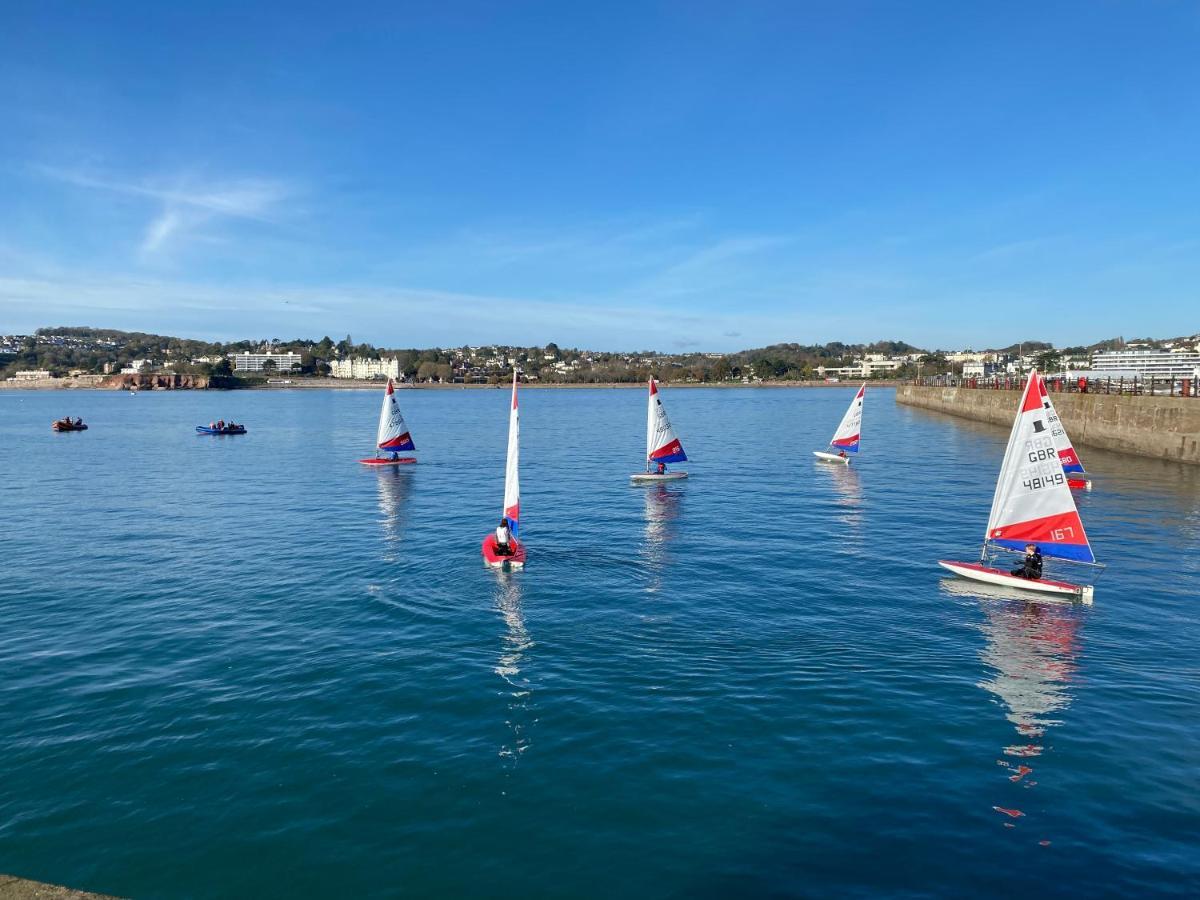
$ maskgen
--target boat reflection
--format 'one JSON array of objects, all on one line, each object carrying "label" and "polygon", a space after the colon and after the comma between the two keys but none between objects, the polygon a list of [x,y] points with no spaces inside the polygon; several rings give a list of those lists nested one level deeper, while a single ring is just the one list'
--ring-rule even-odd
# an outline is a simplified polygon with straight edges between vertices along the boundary
[{"label": "boat reflection", "polygon": [[405,467],[387,466],[378,468],[375,473],[377,480],[378,502],[381,515],[380,523],[384,533],[384,560],[391,562],[399,559],[403,535],[407,520],[406,501],[411,491],[412,480],[406,471],[400,471]]},{"label": "boat reflection", "polygon": [[680,517],[684,492],[680,489],[673,489],[664,484],[657,484],[646,489],[644,498],[645,508],[645,541],[640,553],[653,574],[648,592],[656,592],[660,589],[661,575],[667,559],[667,549],[674,538],[676,531],[674,523]]},{"label": "boat reflection", "polygon": [[941,584],[948,592],[979,598],[985,618],[980,627],[987,641],[979,654],[990,674],[978,685],[998,699],[1007,710],[1006,717],[1014,726],[1020,742],[1005,748],[1005,755],[1017,757],[1037,756],[1043,752],[1043,738],[1048,728],[1063,724],[1059,714],[1068,708],[1073,698],[1071,688],[1077,667],[1079,622],[1083,611],[1070,601],[1016,599],[1002,587],[971,583],[958,579],[945,579]]},{"label": "boat reflection", "polygon": [[1006,817],[1005,827],[1015,827],[1014,821],[1027,816],[1016,788],[1029,789],[1037,785],[1033,761],[1045,752],[1047,730],[1063,724],[1061,716],[1071,704],[1079,649],[1078,631],[1083,610],[1069,601],[1043,600],[1016,600],[1001,587],[946,578],[941,585],[950,593],[976,598],[985,617],[980,626],[986,641],[979,654],[988,672],[978,685],[993,695],[1006,710],[1005,715],[1016,731],[1016,741],[1003,747],[1004,759],[997,760],[1012,790],[1000,804],[991,803],[992,809]]},{"label": "boat reflection", "polygon": [[845,527],[857,530],[862,524],[862,486],[858,473],[853,466],[817,462],[814,467],[831,481],[835,497],[834,503],[838,507],[837,522]]},{"label": "boat reflection", "polygon": [[528,653],[535,645],[526,628],[522,605],[522,578],[510,572],[498,570],[495,586],[495,602],[507,628],[501,638],[500,654],[494,671],[505,683],[508,703],[506,723],[512,735],[500,748],[501,757],[515,762],[529,747],[529,729],[536,720],[532,709],[529,679],[521,674]]}]

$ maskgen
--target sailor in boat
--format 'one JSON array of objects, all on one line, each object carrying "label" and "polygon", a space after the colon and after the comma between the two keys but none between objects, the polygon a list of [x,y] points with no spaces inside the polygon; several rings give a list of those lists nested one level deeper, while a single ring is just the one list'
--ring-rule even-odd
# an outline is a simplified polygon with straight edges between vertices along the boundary
[{"label": "sailor in boat", "polygon": [[496,554],[506,556],[513,555],[513,551],[511,545],[511,535],[507,518],[501,520],[495,532]]},{"label": "sailor in boat", "polygon": [[841,458],[846,458],[847,454],[845,450],[844,449],[840,449],[838,455]]},{"label": "sailor in boat", "polygon": [[1043,569],[1043,558],[1039,548],[1033,544],[1027,544],[1025,556],[1022,565],[1011,571],[1011,575],[1036,581],[1042,577]]},{"label": "sailor in boat", "polygon": [[656,474],[659,475],[664,475],[666,472],[666,468],[664,463],[660,461],[657,465]]}]

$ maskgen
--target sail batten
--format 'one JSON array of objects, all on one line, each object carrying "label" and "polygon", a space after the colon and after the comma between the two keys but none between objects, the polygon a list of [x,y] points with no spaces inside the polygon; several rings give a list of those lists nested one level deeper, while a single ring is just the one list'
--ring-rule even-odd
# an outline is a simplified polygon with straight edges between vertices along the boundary
[{"label": "sail batten", "polygon": [[831,446],[850,453],[858,453],[861,439],[861,426],[866,383],[864,382],[855,396],[843,417],[830,442]]},{"label": "sail batten", "polygon": [[393,452],[414,451],[415,447],[407,426],[395,398],[393,381],[389,378],[387,384],[380,415],[377,433],[377,449]]},{"label": "sail batten", "polygon": [[679,462],[686,461],[687,457],[663,407],[655,379],[652,376],[649,381],[647,432],[647,465],[660,463]]},{"label": "sail batten", "polygon": [[1017,550],[1031,543],[1037,545],[1044,556],[1083,562],[1094,562],[1095,558],[1086,535],[1057,452],[1039,375],[1035,370],[1030,374],[1009,439],[994,495],[984,543]]},{"label": "sail batten", "polygon": [[520,498],[519,475],[519,422],[517,374],[514,370],[509,427],[505,476],[504,507],[503,514],[514,537],[519,535],[519,516]]}]

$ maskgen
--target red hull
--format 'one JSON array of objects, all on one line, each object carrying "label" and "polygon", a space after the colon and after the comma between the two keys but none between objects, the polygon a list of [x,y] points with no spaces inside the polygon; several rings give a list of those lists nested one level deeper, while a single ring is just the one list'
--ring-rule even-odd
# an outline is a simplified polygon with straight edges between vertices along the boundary
[{"label": "red hull", "polygon": [[367,465],[379,465],[377,466],[389,465],[412,464],[417,462],[417,459],[408,457],[394,459],[386,458],[368,458],[360,459],[359,462]]},{"label": "red hull", "polygon": [[514,552],[509,555],[502,555],[496,552],[497,542],[494,534],[490,534],[483,539],[481,551],[487,565],[494,567],[504,566],[505,564],[523,566],[526,560],[526,551],[524,545],[514,538],[511,545]]}]

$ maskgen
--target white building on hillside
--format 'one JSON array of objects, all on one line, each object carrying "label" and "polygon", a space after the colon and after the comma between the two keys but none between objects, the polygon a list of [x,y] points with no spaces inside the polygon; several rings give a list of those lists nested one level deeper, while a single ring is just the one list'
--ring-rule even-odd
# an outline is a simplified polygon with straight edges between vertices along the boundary
[{"label": "white building on hillside", "polygon": [[394,357],[387,359],[350,358],[330,361],[331,376],[335,378],[356,379],[365,380],[375,378],[386,378],[399,379],[401,375],[398,359]]},{"label": "white building on hillside", "polygon": [[884,375],[892,373],[904,365],[905,360],[901,358],[892,358],[882,354],[868,354],[861,362],[861,378],[870,378],[876,375]]},{"label": "white building on hillside", "polygon": [[1196,378],[1200,372],[1200,350],[1188,347],[1177,347],[1170,350],[1159,350],[1143,346],[1138,348],[1113,351],[1097,351],[1091,355],[1092,377],[1157,378]]},{"label": "white building on hillside", "polygon": [[986,378],[991,377],[997,374],[1001,371],[1001,367],[995,362],[978,361],[976,362],[964,362],[962,372],[963,378]]},{"label": "white building on hillside", "polygon": [[138,359],[131,361],[129,365],[121,368],[120,374],[146,374],[158,371],[158,366],[152,359]]},{"label": "white building on hillside", "polygon": [[[244,352],[226,354],[232,362],[236,371],[253,372],[260,372],[273,369],[279,372],[298,370],[301,366],[301,354],[291,351],[285,353],[269,352],[257,353]],[[274,366],[268,366],[269,361]]]}]

